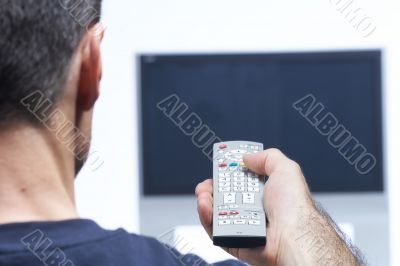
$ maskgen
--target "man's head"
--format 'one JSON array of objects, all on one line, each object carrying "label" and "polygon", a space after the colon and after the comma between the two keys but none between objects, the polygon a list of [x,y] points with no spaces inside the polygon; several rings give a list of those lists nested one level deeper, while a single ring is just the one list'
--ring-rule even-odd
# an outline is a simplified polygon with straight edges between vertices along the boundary
[{"label": "man's head", "polygon": [[[87,138],[90,138],[92,110],[99,93],[99,83],[101,76],[101,68],[100,45],[102,33],[98,26],[101,7],[101,0],[0,0],[0,125],[2,129],[8,129],[12,127],[22,125],[47,128],[49,124],[44,122],[55,118],[38,115],[35,111],[41,111],[50,114],[52,110],[58,109],[72,126],[74,133],[79,132]],[[83,160],[77,160],[77,169],[82,166]],[[23,104],[23,99],[31,100],[30,104]]]}]

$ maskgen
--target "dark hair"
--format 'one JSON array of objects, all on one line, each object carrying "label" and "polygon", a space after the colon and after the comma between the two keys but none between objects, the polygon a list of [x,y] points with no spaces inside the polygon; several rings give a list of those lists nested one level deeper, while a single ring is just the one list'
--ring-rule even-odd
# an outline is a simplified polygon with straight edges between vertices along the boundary
[{"label": "dark hair", "polygon": [[99,21],[102,0],[0,0],[0,123],[32,121],[33,115],[21,104],[21,100],[33,92],[38,91],[51,101],[56,102],[65,84],[70,62],[77,47],[85,31]]}]

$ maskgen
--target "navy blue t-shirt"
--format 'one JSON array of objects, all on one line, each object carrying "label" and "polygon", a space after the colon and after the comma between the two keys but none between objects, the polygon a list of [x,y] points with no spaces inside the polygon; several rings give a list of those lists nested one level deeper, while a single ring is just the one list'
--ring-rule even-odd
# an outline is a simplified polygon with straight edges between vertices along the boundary
[{"label": "navy blue t-shirt", "polygon": [[[200,266],[208,264],[200,258],[192,254],[184,255],[152,238],[131,234],[122,229],[113,231],[101,229],[94,221],[80,219],[57,222],[42,222],[20,223],[0,225],[0,265],[15,266],[54,266],[102,266],[155,265],[159,266],[164,265],[192,265]],[[218,266],[227,265],[246,265],[238,261],[231,260],[213,264]]]}]

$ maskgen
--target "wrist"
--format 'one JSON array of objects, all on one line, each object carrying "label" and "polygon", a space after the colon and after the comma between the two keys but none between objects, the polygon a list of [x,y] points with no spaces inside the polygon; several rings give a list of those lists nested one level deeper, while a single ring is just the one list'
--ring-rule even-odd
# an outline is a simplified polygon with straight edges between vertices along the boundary
[{"label": "wrist", "polygon": [[[317,227],[325,226],[325,221],[311,202],[307,202],[299,207],[292,217],[288,221],[286,224],[282,224],[282,228],[278,229],[279,241],[277,253],[277,265],[312,265],[315,261],[310,251],[318,251],[318,253],[323,252],[323,248],[320,244],[322,243],[315,234],[314,227],[319,226]],[[321,249],[320,252],[316,249]]]},{"label": "wrist", "polygon": [[277,265],[327,265],[334,261],[346,265],[358,265],[355,257],[337,233],[335,229],[325,217],[313,206],[306,208],[300,208],[296,225],[290,227],[283,231],[281,235],[281,240],[277,254]]}]

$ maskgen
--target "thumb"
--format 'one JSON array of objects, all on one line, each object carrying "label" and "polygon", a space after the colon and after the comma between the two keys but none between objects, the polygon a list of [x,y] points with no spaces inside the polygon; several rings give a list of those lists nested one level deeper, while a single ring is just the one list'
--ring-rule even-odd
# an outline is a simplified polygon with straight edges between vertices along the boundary
[{"label": "thumb", "polygon": [[254,172],[261,175],[269,175],[273,172],[280,168],[287,166],[290,161],[280,150],[276,149],[269,149],[253,154],[248,154],[244,155],[243,160],[247,167]]}]

